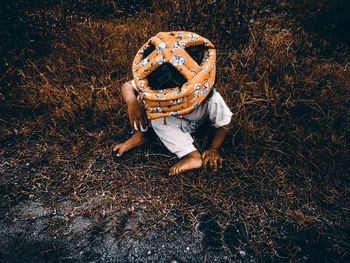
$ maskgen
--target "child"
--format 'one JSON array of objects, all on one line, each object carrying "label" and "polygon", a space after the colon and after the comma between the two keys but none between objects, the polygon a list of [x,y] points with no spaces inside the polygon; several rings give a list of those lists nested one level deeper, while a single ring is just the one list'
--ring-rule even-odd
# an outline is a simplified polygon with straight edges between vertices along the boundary
[{"label": "child", "polygon": [[[189,32],[160,32],[143,46],[135,57],[133,65],[134,80],[126,82],[121,88],[122,96],[127,105],[130,122],[131,126],[135,128],[134,134],[126,141],[115,146],[113,150],[118,157],[127,151],[148,141],[144,134],[151,127],[166,147],[182,159],[170,168],[169,175],[175,175],[190,170],[199,168],[208,165],[216,171],[218,167],[222,167],[223,160],[218,151],[230,126],[232,114],[221,96],[213,87],[215,76],[215,49],[211,42],[196,34]],[[190,134],[204,121],[209,118],[215,130],[209,149],[200,154],[193,144],[193,140]]]}]

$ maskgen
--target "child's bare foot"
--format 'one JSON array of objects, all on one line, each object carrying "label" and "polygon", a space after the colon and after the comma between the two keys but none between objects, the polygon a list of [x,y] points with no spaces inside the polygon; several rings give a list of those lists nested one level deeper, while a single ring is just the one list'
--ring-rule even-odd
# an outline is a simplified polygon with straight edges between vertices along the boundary
[{"label": "child's bare foot", "polygon": [[135,147],[143,144],[147,142],[149,140],[143,135],[145,134],[139,131],[135,131],[133,135],[126,141],[120,144],[118,144],[113,148],[113,152],[117,152],[117,156],[119,157],[122,156],[123,153]]},{"label": "child's bare foot", "polygon": [[202,160],[200,155],[198,151],[194,151],[186,155],[184,159],[181,160],[174,165],[170,168],[169,175],[176,175],[184,172],[187,171],[200,168],[202,165]]}]

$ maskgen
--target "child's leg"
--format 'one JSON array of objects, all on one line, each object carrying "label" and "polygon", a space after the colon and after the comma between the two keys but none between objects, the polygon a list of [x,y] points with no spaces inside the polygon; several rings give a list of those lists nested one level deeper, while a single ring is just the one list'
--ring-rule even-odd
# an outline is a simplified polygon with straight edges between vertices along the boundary
[{"label": "child's leg", "polygon": [[147,142],[148,140],[145,136],[143,132],[137,131],[135,131],[133,135],[126,141],[120,144],[117,144],[112,151],[117,152],[117,156],[119,157],[125,152],[135,147],[143,144]]},{"label": "child's leg", "polygon": [[170,168],[169,175],[176,175],[184,172],[187,171],[200,168],[202,165],[202,160],[199,152],[197,151],[193,151],[185,156],[185,157]]},{"label": "child's leg", "polygon": [[159,138],[168,149],[171,152],[176,154],[179,158],[183,158],[170,168],[169,175],[179,174],[186,171],[199,168],[202,166],[202,160],[199,153],[193,144],[193,139],[189,132],[184,132],[182,128],[184,120],[171,116],[166,118],[167,124],[164,124],[164,119],[162,118],[151,120],[151,124],[155,132]]}]

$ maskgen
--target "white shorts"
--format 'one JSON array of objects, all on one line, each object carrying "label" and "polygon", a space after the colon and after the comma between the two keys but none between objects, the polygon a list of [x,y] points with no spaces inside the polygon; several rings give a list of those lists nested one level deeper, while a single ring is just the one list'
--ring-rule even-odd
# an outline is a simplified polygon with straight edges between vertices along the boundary
[{"label": "white shorts", "polygon": [[218,128],[229,124],[231,121],[232,114],[220,94],[214,91],[212,97],[191,113],[183,116],[183,118],[178,118],[173,116],[165,117],[166,125],[163,118],[151,120],[151,126],[157,135],[170,152],[177,154],[176,155],[180,158],[196,150],[197,150],[193,144],[194,141],[190,133],[194,132],[197,127],[208,117],[214,127]]},{"label": "white shorts", "polygon": [[197,150],[193,144],[194,140],[190,134],[190,128],[188,125],[188,121],[184,119],[177,118],[173,116],[168,116],[170,117],[166,117],[166,126],[164,123],[164,118],[160,118],[151,120],[151,125],[153,129],[159,138],[167,148],[171,152],[176,154],[180,158],[192,152]]}]

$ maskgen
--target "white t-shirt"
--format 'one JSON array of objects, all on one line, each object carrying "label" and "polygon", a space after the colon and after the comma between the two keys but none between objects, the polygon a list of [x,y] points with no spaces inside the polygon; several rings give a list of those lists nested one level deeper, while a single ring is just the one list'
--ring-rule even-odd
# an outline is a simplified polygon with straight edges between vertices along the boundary
[{"label": "white t-shirt", "polygon": [[[230,123],[232,115],[232,113],[228,107],[220,94],[215,90],[213,90],[213,93],[210,99],[206,100],[202,103],[190,113],[182,116],[182,118],[191,121],[196,121],[198,122],[202,121],[209,116],[209,119],[214,127],[218,128],[226,125]],[[139,92],[135,84],[134,80],[133,79],[131,83],[136,92]],[[140,104],[142,102],[139,100]]]},{"label": "white t-shirt", "polygon": [[[226,125],[231,122],[232,113],[219,93],[214,90],[212,96],[207,100],[206,100],[190,113],[185,115],[181,118],[172,116],[166,117],[166,122],[164,122],[164,118],[155,119],[150,121],[150,125],[163,143],[168,149],[170,151],[174,153],[180,158],[196,150],[193,144],[193,139],[190,134],[208,117],[214,127],[218,128]],[[148,131],[148,127],[144,128],[140,124],[141,128],[142,132]],[[138,91],[134,81],[131,82],[133,88]],[[133,127],[137,130],[136,123]],[[142,104],[141,100],[137,100]]]}]

